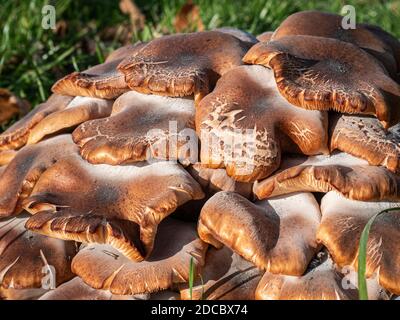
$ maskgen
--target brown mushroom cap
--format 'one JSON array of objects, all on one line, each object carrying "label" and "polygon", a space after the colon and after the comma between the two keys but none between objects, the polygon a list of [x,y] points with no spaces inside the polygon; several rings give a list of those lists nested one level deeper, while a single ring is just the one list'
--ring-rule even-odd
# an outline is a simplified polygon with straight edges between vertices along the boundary
[{"label": "brown mushroom cap", "polygon": [[398,172],[400,168],[400,125],[392,126],[387,132],[377,119],[370,117],[343,115],[330,117],[330,132],[331,130],[330,149],[333,150],[338,149],[344,152],[348,153],[366,160],[372,165],[380,165],[385,167],[394,172]]},{"label": "brown mushroom cap", "polygon": [[[393,50],[389,40],[390,35],[386,33],[378,27],[358,24],[354,28],[344,29],[342,26],[343,16],[330,13],[315,11],[304,11],[292,14],[282,22],[273,35],[271,40],[277,40],[287,36],[305,35],[322,37],[327,38],[331,38],[351,43],[365,50],[383,63],[388,72],[395,75],[397,70],[397,64]],[[374,28],[378,30],[373,32]]]},{"label": "brown mushroom cap", "polygon": [[86,97],[81,97],[77,96],[67,106],[66,108],[50,114],[37,124],[30,132],[27,144],[33,144],[43,139],[44,137],[68,128],[72,128],[86,121],[94,119],[103,118],[109,116],[111,113],[113,101],[96,98]]},{"label": "brown mushroom cap", "polygon": [[345,113],[370,114],[375,115],[386,128],[396,123],[400,118],[398,105],[400,100],[400,86],[389,77],[384,67],[370,55],[355,45],[334,39],[311,36],[298,36],[288,36],[266,43],[259,43],[252,47],[243,59],[246,63],[260,64],[273,69],[278,88],[281,93],[287,100],[295,105],[306,109],[317,110],[334,110]]},{"label": "brown mushroom cap", "polygon": [[[196,280],[192,289],[192,299],[197,300],[253,300],[255,295],[255,290],[263,272],[255,267],[252,263],[248,262],[225,246],[219,250],[211,248],[207,251],[205,262],[205,266],[200,270],[196,270],[197,275]],[[190,300],[190,291],[187,284],[182,284],[180,291],[182,300]]]},{"label": "brown mushroom cap", "polygon": [[[26,217],[16,217],[9,219],[0,221],[0,296],[8,298],[15,297],[17,293],[24,295],[23,291],[19,292],[19,290],[30,289],[47,289],[42,287],[42,282],[44,277],[49,272],[55,272],[55,284],[58,285],[74,277],[70,267],[72,259],[76,253],[76,247],[74,243],[50,238],[33,233],[25,229],[24,225],[28,218]],[[34,290],[30,293],[38,294],[44,290]],[[49,266],[55,269],[43,269]]]},{"label": "brown mushroom cap", "polygon": [[233,67],[242,64],[241,59],[252,43],[241,41],[238,37],[225,32],[213,31],[205,31],[194,33],[171,35],[152,40],[123,61],[118,67],[119,71],[123,73],[130,88],[145,93],[152,93],[177,97],[195,95],[195,100],[200,101],[202,97],[210,91],[219,77]]},{"label": "brown mushroom cap", "polygon": [[66,108],[67,106],[74,97],[53,94],[47,101],[41,104],[36,107],[30,112],[0,135],[0,150],[17,149],[25,145],[28,139],[30,133],[33,128],[41,121],[50,114]]},{"label": "brown mushroom cap", "polygon": [[[280,166],[281,148],[291,143],[284,143],[285,139],[298,147],[302,153],[310,155],[328,151],[327,146],[327,116],[325,112],[304,110],[293,106],[284,99],[280,95],[271,71],[261,66],[241,66],[235,68],[224,75],[218,82],[214,91],[203,99],[196,110],[196,130],[202,141],[201,156],[201,163],[214,168],[226,166],[228,175],[236,180],[248,182],[267,177]],[[236,147],[240,144],[240,149]]]},{"label": "brown mushroom cap", "polygon": [[302,191],[317,192],[326,192],[334,190],[339,192],[349,199],[369,201],[388,200],[400,200],[400,177],[394,174],[385,168],[381,167],[370,166],[365,160],[359,159],[344,153],[336,153],[331,156],[293,157],[286,157],[283,161],[280,172],[260,182],[256,182],[253,189],[258,198],[261,199]]},{"label": "brown mushroom cap", "polygon": [[85,96],[109,99],[113,99],[125,92],[129,90],[129,88],[122,73],[117,70],[118,65],[127,57],[136,52],[146,45],[146,43],[138,43],[131,46],[125,46],[113,52],[107,59],[105,63],[94,66],[82,72],[74,72],[57,81],[52,88],[52,92],[74,96]]},{"label": "brown mushroom cap", "polygon": [[0,166],[4,166],[11,162],[17,153],[17,151],[15,150],[3,150],[5,151],[0,151]]},{"label": "brown mushroom cap", "polygon": [[235,193],[229,192],[219,192],[207,201],[201,212],[198,227],[199,236],[204,241],[218,248],[225,245],[258,267],[274,273],[280,273],[294,275],[301,275],[306,269],[308,264],[318,249],[315,235],[320,219],[320,212],[318,204],[311,193],[300,193],[285,197],[280,197],[266,201],[254,203]]},{"label": "brown mushroom cap", "polygon": [[230,27],[220,27],[222,28],[218,28],[214,29],[214,31],[223,32],[221,33],[226,33],[235,37],[244,42],[248,42],[252,44],[254,44],[258,42],[257,38],[255,37],[250,33],[236,28]]},{"label": "brown mushroom cap", "polygon": [[27,228],[46,235],[62,239],[68,239],[88,243],[93,242],[110,244],[133,260],[142,260],[151,253],[158,224],[179,206],[189,200],[202,198],[204,195],[199,185],[179,164],[168,162],[160,162],[149,165],[140,164],[136,166],[132,165],[122,166],[100,165],[92,165],[83,160],[79,155],[75,155],[58,162],[42,175],[36,185],[30,197],[25,200],[24,207],[35,216],[30,218],[27,224]]},{"label": "brown mushroom cap", "polygon": [[7,166],[0,177],[0,217],[6,217],[20,212],[22,202],[30,193],[42,173],[60,159],[71,154],[78,154],[78,148],[73,142],[70,135],[60,135],[41,142],[35,145],[26,146],[20,150],[11,162]]},{"label": "brown mushroom cap", "polygon": [[148,157],[164,159],[180,159],[184,161],[193,156],[197,159],[197,155],[186,155],[187,147],[186,135],[192,132],[192,136],[196,137],[195,133],[189,129],[194,129],[194,116],[195,112],[193,101],[189,99],[164,97],[153,95],[142,94],[134,91],[130,91],[124,94],[116,100],[110,117],[86,122],[79,126],[73,133],[73,139],[81,148],[81,156],[92,163],[119,164],[128,161],[139,161],[148,160]]},{"label": "brown mushroom cap", "polygon": [[267,31],[262,33],[257,36],[257,40],[260,42],[269,42],[271,40],[272,36],[274,33],[274,31]]},{"label": "brown mushroom cap", "polygon": [[[328,249],[333,259],[340,267],[349,266],[357,267],[357,261],[359,242],[363,229],[371,217],[385,209],[400,207],[400,202],[365,202],[346,199],[345,197],[336,192],[329,192],[322,198],[321,203],[322,220],[317,235],[318,240],[324,244]],[[400,240],[400,210],[382,214],[377,217],[371,228],[367,248],[367,260],[366,273],[367,277],[372,277],[375,273],[380,285],[393,293],[400,294],[400,274],[399,270],[400,258],[398,247]]]},{"label": "brown mushroom cap", "polygon": [[112,294],[127,295],[155,292],[171,288],[175,283],[188,282],[190,261],[192,257],[196,268],[203,266],[207,245],[198,238],[194,225],[173,219],[169,217],[160,224],[155,243],[153,252],[146,261],[134,262],[122,255],[111,246],[95,244],[87,246],[77,254],[72,263],[72,270],[90,286],[97,289],[109,290]]},{"label": "brown mushroom cap", "polygon": [[[303,276],[294,276],[274,274],[266,272],[258,285],[256,292],[256,299],[259,300],[353,300],[358,299],[358,291],[355,286],[356,280],[352,275],[346,275],[340,272],[334,265],[331,259],[327,260],[315,268],[312,269]],[[381,299],[385,296],[376,281],[369,280],[367,281],[369,300]]]}]

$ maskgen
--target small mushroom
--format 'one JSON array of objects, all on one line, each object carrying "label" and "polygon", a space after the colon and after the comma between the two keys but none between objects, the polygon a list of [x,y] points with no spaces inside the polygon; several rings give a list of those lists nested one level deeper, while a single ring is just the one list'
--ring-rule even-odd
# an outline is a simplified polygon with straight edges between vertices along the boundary
[{"label": "small mushroom", "polygon": [[260,42],[269,42],[271,40],[272,36],[274,33],[274,31],[267,31],[262,33],[257,36],[257,40]]},{"label": "small mushroom", "polygon": [[[196,280],[192,289],[192,300],[253,300],[255,296],[255,290],[263,272],[257,268],[251,263],[243,259],[237,254],[233,252],[227,247],[223,247],[222,249],[218,250],[214,248],[210,248],[207,252],[205,262],[205,266],[200,270],[196,270],[197,275]],[[180,290],[181,300],[190,300],[190,290],[187,284],[182,284]]]},{"label": "small mushroom", "polygon": [[111,113],[113,101],[96,98],[86,97],[81,97],[77,96],[63,109],[50,114],[37,124],[31,131],[28,138],[27,144],[34,144],[41,140],[47,136],[65,129],[72,128],[86,121],[94,119],[103,118],[109,116]]},{"label": "small mushroom", "polygon": [[219,249],[225,245],[258,267],[273,273],[280,273],[292,275],[299,275],[303,274],[312,258],[319,248],[315,236],[320,220],[320,212],[318,204],[311,193],[300,193],[285,197],[279,197],[265,201],[254,203],[235,193],[229,192],[219,192],[207,201],[201,212],[198,227],[198,232],[201,239]]},{"label": "small mushroom", "polygon": [[390,200],[400,200],[400,177],[383,167],[370,166],[366,161],[352,156],[345,153],[336,153],[331,156],[293,157],[288,157],[284,159],[280,172],[260,182],[256,182],[253,189],[258,198],[261,199],[302,191],[317,192],[326,192],[334,190],[339,192],[349,199],[369,201]]},{"label": "small mushroom", "polygon": [[28,218],[26,217],[16,217],[0,221],[0,297],[5,298],[32,298],[45,292],[53,285],[56,286],[74,277],[71,271],[71,261],[76,253],[76,247],[74,242],[68,242],[39,235],[25,229],[24,225]]},{"label": "small mushroom", "polygon": [[78,154],[78,148],[73,142],[70,135],[60,135],[41,142],[35,145],[26,146],[19,150],[15,157],[5,168],[3,172],[0,176],[0,217],[7,217],[22,211],[21,205],[22,201],[28,196],[42,173],[60,159],[71,154]]},{"label": "small mushroom", "polygon": [[[322,220],[317,235],[318,241],[327,247],[335,263],[342,267],[348,266],[357,268],[358,260],[358,250],[361,234],[365,226],[371,217],[385,209],[400,207],[400,202],[364,202],[347,199],[335,191],[327,193],[321,200],[321,204]],[[367,251],[366,277],[372,277],[376,276],[380,285],[394,294],[400,294],[400,275],[397,268],[400,264],[400,256],[398,248],[398,244],[400,240],[400,210],[382,214],[376,218],[371,228],[368,240]]]},{"label": "small mushroom", "polygon": [[393,39],[397,41],[394,37],[384,31],[376,26],[370,26],[363,24],[358,24],[353,28],[343,29],[343,16],[337,14],[315,11],[304,11],[295,13],[291,15],[283,21],[273,35],[271,40],[277,40],[287,36],[305,35],[336,39],[354,44],[371,54],[383,64],[388,72],[394,75],[397,73],[397,64],[395,54],[392,48]]},{"label": "small mushroom", "polygon": [[168,289],[179,283],[187,282],[189,278],[189,266],[192,258],[196,268],[202,267],[208,246],[198,238],[193,224],[187,223],[169,218],[160,223],[153,251],[146,261],[138,262],[133,262],[108,245],[92,244],[81,250],[74,258],[72,264],[72,270],[87,284],[96,289],[107,290],[116,295],[131,295],[156,292]]},{"label": "small mushroom", "polygon": [[271,71],[261,66],[240,66],[226,73],[218,82],[214,91],[203,99],[196,110],[196,130],[202,142],[201,151],[201,163],[213,168],[226,167],[228,175],[239,181],[250,182],[267,177],[279,167],[282,151],[295,151],[310,155],[328,152],[327,143],[327,116],[325,112],[304,110],[293,106],[280,95]]},{"label": "small mushroom", "polygon": [[400,118],[398,105],[400,100],[400,85],[390,78],[385,68],[373,57],[355,45],[334,39],[311,36],[288,36],[265,43],[261,42],[253,46],[247,53],[243,59],[245,63],[260,64],[273,69],[278,88],[281,94],[291,103],[302,108],[314,110],[335,110],[343,113],[375,115],[381,121],[385,128],[397,123]]},{"label": "small mushroom", "polygon": [[394,172],[400,171],[400,125],[396,125],[386,130],[383,127],[378,120],[372,117],[348,115],[330,116],[330,132],[331,130],[330,149],[333,150],[338,149],[345,152],[366,160],[372,165],[379,166],[384,166]]},{"label": "small mushroom", "polygon": [[178,159],[184,162],[194,156],[197,161],[197,144],[194,155],[189,154],[186,139],[189,135],[195,142],[196,135],[194,131],[194,116],[195,112],[193,101],[189,99],[164,97],[153,95],[142,94],[134,91],[130,91],[124,94],[116,100],[110,117],[86,122],[79,126],[73,133],[73,139],[81,148],[81,155],[91,163],[119,164],[129,161],[142,161],[151,158],[167,159],[172,160]]},{"label": "small mushroom", "polygon": [[128,257],[138,261],[142,260],[151,253],[158,224],[179,206],[189,200],[202,198],[204,194],[195,180],[178,164],[170,162],[160,162],[149,165],[142,164],[121,166],[101,165],[91,165],[78,155],[73,155],[57,162],[41,176],[30,196],[24,202],[24,208],[33,215],[27,223],[27,228],[42,234],[62,239],[90,243],[94,242],[110,244],[119,250]]},{"label": "small mushroom", "polygon": [[[302,276],[294,276],[268,273],[265,273],[256,290],[256,299],[259,300],[358,300],[358,290],[356,287],[356,281],[355,277],[356,273],[350,274],[344,274],[337,269],[329,257],[325,262],[312,269]],[[372,300],[382,299],[386,297],[383,291],[377,283],[373,280],[368,280],[367,283],[369,299]]]},{"label": "small mushroom", "polygon": [[61,110],[65,109],[66,107],[73,98],[74,97],[53,94],[47,101],[39,105],[31,111],[25,116],[13,125],[0,135],[0,151],[4,150],[17,149],[25,145],[28,140],[29,135],[32,129],[41,121],[50,114],[55,112]]}]

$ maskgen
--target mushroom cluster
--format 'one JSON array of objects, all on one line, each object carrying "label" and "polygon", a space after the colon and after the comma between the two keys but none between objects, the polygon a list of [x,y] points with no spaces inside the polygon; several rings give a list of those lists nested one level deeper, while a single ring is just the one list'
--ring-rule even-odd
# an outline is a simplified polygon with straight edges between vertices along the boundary
[{"label": "mushroom cluster", "polygon": [[[112,53],[103,64],[65,76],[54,84],[52,96],[0,135],[0,299],[357,299],[357,274],[358,248],[362,231],[370,218],[382,210],[400,206],[400,41],[376,26],[359,23],[355,29],[342,29],[342,16],[312,11],[291,14],[274,32],[266,32],[256,37],[236,29],[224,28],[201,32],[163,36],[148,42],[125,46]],[[366,273],[369,299],[390,299],[400,295],[400,209],[377,217],[371,229],[367,247]],[[194,271],[195,285],[189,289],[188,280]]]}]

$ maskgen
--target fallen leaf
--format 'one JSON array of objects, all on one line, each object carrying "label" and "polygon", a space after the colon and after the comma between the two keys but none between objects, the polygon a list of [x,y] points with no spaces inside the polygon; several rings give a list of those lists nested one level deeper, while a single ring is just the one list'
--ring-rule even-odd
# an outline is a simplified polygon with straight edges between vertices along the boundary
[{"label": "fallen leaf", "polygon": [[175,31],[179,33],[181,32],[185,32],[204,31],[204,25],[200,15],[200,11],[199,7],[192,2],[192,0],[188,0],[180,9],[175,17],[174,21],[174,25]]},{"label": "fallen leaf", "polygon": [[136,4],[131,0],[121,0],[119,4],[121,11],[125,14],[129,15],[132,27],[134,33],[135,32],[144,28],[145,22],[145,17],[140,10]]},{"label": "fallen leaf", "polygon": [[25,100],[19,98],[13,94],[8,90],[4,89],[0,89],[0,124],[7,123],[13,116],[17,115],[21,116],[25,114],[29,111],[30,107],[29,103]]}]

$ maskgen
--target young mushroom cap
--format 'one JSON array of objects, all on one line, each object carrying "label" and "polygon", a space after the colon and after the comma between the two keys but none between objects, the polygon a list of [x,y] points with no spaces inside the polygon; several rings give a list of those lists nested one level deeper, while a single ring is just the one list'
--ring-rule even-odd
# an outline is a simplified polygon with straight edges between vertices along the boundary
[{"label": "young mushroom cap", "polygon": [[381,121],[385,128],[389,127],[399,121],[400,115],[398,106],[400,99],[400,85],[390,78],[384,67],[373,57],[355,45],[334,39],[311,36],[300,36],[288,36],[265,43],[258,43],[251,48],[243,59],[245,63],[260,64],[273,69],[278,88],[281,93],[287,100],[295,105],[306,109],[317,110],[335,110],[343,113],[375,115]]},{"label": "young mushroom cap", "polygon": [[242,41],[236,36],[225,31],[205,31],[194,33],[170,35],[152,40],[128,57],[118,66],[118,70],[123,73],[130,88],[145,93],[151,93],[177,97],[194,95],[196,101],[200,101],[202,97],[210,91],[219,77],[235,66],[243,64],[241,59],[253,43]]},{"label": "young mushroom cap", "polygon": [[[194,122],[195,112],[193,100],[181,98],[174,98],[142,94],[134,91],[130,91],[122,95],[116,100],[110,117],[86,122],[80,125],[73,133],[73,139],[81,148],[81,155],[91,163],[105,163],[114,165],[129,161],[141,161],[154,158],[174,160],[178,159],[184,162],[193,156],[197,161],[197,144],[194,144],[195,148],[192,156],[188,147],[191,142],[197,142],[194,130]],[[189,136],[191,139],[188,143],[186,139]]]},{"label": "young mushroom cap", "polygon": [[[390,38],[390,34],[385,34],[385,32],[378,27],[372,26],[367,27],[365,24],[358,24],[353,28],[343,29],[343,16],[337,14],[315,11],[304,11],[292,14],[283,21],[274,33],[271,40],[277,40],[287,36],[305,35],[336,39],[342,41],[354,44],[371,54],[381,62],[389,73],[395,75],[397,71],[397,63],[395,58],[395,54],[392,49]],[[373,28],[377,29],[373,32]]]},{"label": "young mushroom cap", "polygon": [[189,200],[202,198],[204,195],[199,185],[179,164],[167,162],[160,162],[149,165],[142,164],[121,166],[101,165],[91,165],[78,155],[73,155],[58,162],[41,176],[30,196],[24,202],[25,209],[33,215],[27,223],[27,228],[42,234],[62,239],[68,239],[88,243],[96,242],[110,244],[119,250],[128,257],[139,262],[149,255],[152,249],[158,224],[179,206]]},{"label": "young mushroom cap", "polygon": [[[351,200],[347,199],[338,193],[333,191],[328,193],[322,198],[321,203],[322,220],[317,235],[318,240],[327,247],[335,263],[341,267],[350,266],[357,268],[358,262],[358,257],[359,243],[362,231],[371,217],[385,209],[400,207],[400,202],[366,202]],[[400,273],[397,271],[400,264],[400,257],[398,246],[400,239],[400,208],[399,210],[381,214],[375,220],[371,228],[368,240],[367,249],[367,258],[366,273],[367,277],[372,277],[376,275],[378,281],[381,286],[393,293],[400,294]]]},{"label": "young mushroom cap", "polygon": [[[255,295],[255,290],[263,272],[256,267],[251,263],[242,258],[227,247],[218,250],[214,248],[210,248],[207,252],[204,268],[195,271],[195,282],[192,291],[192,300],[253,300]],[[190,290],[187,284],[182,284],[180,290],[181,300],[190,300]]]},{"label": "young mushroom cap", "polygon": [[103,118],[109,116],[111,113],[113,102],[112,100],[106,100],[97,98],[85,97],[81,97],[77,96],[62,110],[50,114],[41,121],[30,131],[27,144],[34,144],[41,140],[45,137],[52,134],[57,133],[63,130],[74,127],[86,121],[94,119]]},{"label": "young mushroom cap", "polygon": [[0,151],[3,150],[18,149],[26,144],[28,140],[29,135],[32,129],[46,117],[50,114],[65,109],[70,102],[74,98],[70,96],[65,96],[54,94],[53,93],[47,101],[41,104],[36,107],[21,119],[13,125],[7,129],[4,133],[0,134]]},{"label": "young mushroom cap", "polygon": [[[276,86],[272,71],[260,66],[240,66],[226,73],[218,82],[214,91],[203,99],[196,110],[196,130],[202,142],[201,153],[201,163],[213,168],[226,167],[228,175],[239,181],[249,182],[264,178],[269,175],[279,167],[282,150],[286,146],[295,145],[301,153],[309,155],[328,152],[327,143],[327,116],[325,112],[304,110],[295,107],[282,98]],[[284,142],[288,139],[291,143]]]},{"label": "young mushroom cap", "polygon": [[48,281],[47,285],[58,285],[74,277],[70,267],[72,259],[76,253],[76,246],[74,242],[68,242],[39,235],[25,229],[24,225],[28,218],[26,217],[16,217],[0,221],[0,297],[10,298],[26,294],[38,294],[43,290],[34,290],[31,292],[24,292],[24,290],[41,289],[47,290],[50,288],[42,287],[46,276]]},{"label": "young mushroom cap", "polygon": [[379,121],[372,117],[348,115],[330,115],[330,149],[333,150],[337,149],[368,161],[372,165],[379,166],[383,166],[394,172],[398,172],[400,168],[400,126],[399,124],[385,130]]},{"label": "young mushroom cap", "polygon": [[300,156],[286,157],[283,161],[280,172],[260,182],[255,183],[253,190],[257,197],[261,199],[302,191],[317,192],[326,192],[334,190],[339,192],[349,199],[369,201],[390,200],[395,200],[400,201],[400,177],[383,167],[370,166],[366,161],[352,156],[345,153],[336,153],[330,156],[314,156],[308,157]]},{"label": "young mushroom cap", "polygon": [[42,173],[60,159],[71,154],[78,154],[78,148],[73,142],[70,135],[60,135],[41,142],[35,145],[29,145],[21,148],[11,162],[6,166],[3,172],[0,176],[0,217],[5,217],[17,214],[22,210],[21,205],[22,201],[28,196]]},{"label": "young mushroom cap", "polygon": [[311,193],[300,193],[285,197],[280,197],[261,202],[253,203],[238,194],[230,192],[219,192],[207,201],[201,212],[198,227],[198,232],[201,239],[219,249],[225,245],[258,267],[274,273],[280,273],[294,275],[301,275],[306,269],[308,264],[318,249],[315,235],[320,221],[320,212],[318,204]]},{"label": "young mushroom cap", "polygon": [[133,262],[108,245],[92,244],[81,250],[72,261],[72,271],[83,279],[85,283],[96,289],[109,290],[112,294],[123,295],[130,295],[155,292],[167,289],[178,283],[187,282],[189,278],[189,268],[192,257],[196,269],[203,265],[207,247],[205,243],[198,239],[194,225],[173,219],[169,217],[160,224],[153,251],[146,261],[138,262]]},{"label": "young mushroom cap", "polygon": [[[344,274],[340,272],[333,263],[329,258],[324,262],[301,276],[294,276],[278,274],[274,274],[266,272],[258,285],[255,296],[257,300],[354,300],[358,299],[358,291],[355,285],[356,281],[355,277],[356,273],[350,274]],[[385,297],[384,293],[376,282],[372,280],[367,281],[369,300],[375,300]]]}]

